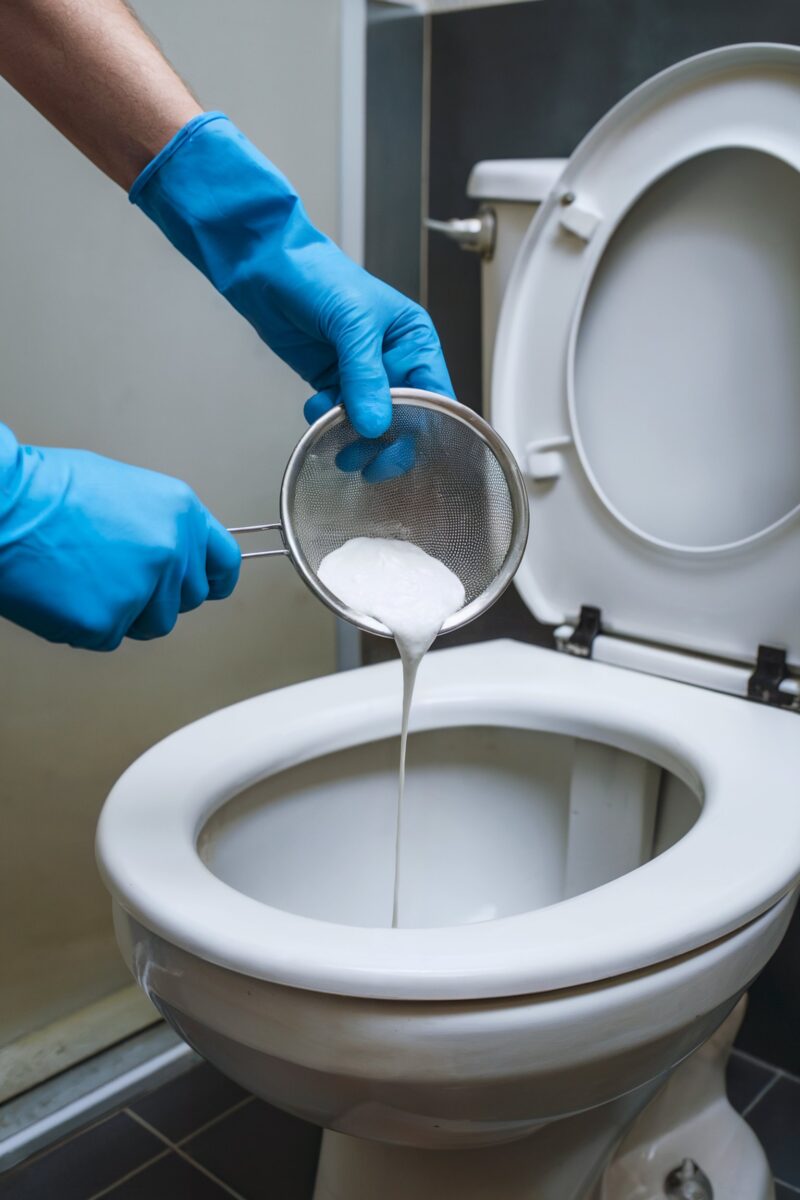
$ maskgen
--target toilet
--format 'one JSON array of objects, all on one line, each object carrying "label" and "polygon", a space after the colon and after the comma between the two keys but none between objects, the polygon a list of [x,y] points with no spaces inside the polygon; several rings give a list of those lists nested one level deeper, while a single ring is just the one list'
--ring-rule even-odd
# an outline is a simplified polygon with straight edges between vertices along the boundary
[{"label": "toilet", "polygon": [[354,670],[249,699],[183,728],[141,756],[114,786],[101,815],[96,846],[122,952],[138,982],[176,1031],[211,1063],[260,1097],[324,1128],[314,1200],[648,1200],[657,1196],[771,1200],[774,1186],[759,1142],[725,1100],[723,1071],[746,991],[778,946],[795,907],[800,865],[800,472],[796,469],[800,431],[800,50],[742,44],[675,65],[630,94],[592,130],[568,161],[479,163],[469,187],[495,240],[482,261],[487,413],[520,462],[531,497],[531,539],[515,583],[534,616],[556,628],[556,651],[505,640],[434,651],[422,664],[412,713],[401,865],[400,928],[391,929],[393,838],[401,680],[397,663]]}]

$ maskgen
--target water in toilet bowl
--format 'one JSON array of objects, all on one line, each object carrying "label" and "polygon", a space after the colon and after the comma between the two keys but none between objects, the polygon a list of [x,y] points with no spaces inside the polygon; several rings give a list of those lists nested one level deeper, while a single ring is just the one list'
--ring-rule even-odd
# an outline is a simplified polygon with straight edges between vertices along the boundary
[{"label": "water in toilet bowl", "polygon": [[326,587],[353,609],[380,620],[393,633],[403,665],[403,698],[396,824],[392,925],[398,925],[402,817],[408,723],[415,680],[420,661],[435,639],[446,619],[465,604],[465,591],[461,580],[440,561],[413,543],[394,539],[359,537],[348,541],[323,559],[318,570],[319,577]]}]

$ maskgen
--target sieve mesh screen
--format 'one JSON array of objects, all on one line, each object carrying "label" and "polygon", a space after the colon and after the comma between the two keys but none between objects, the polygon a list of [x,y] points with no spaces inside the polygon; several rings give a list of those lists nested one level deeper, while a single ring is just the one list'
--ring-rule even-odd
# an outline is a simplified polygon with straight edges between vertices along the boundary
[{"label": "sieve mesh screen", "polygon": [[460,578],[466,590],[466,605],[482,595],[494,581],[506,561],[516,529],[513,505],[506,472],[488,443],[471,427],[445,410],[395,402],[391,430],[375,443],[378,451],[399,438],[410,439],[414,446],[415,465],[405,474],[381,483],[368,483],[359,471],[345,472],[336,467],[337,455],[357,438],[346,420],[325,429],[308,449],[285,496],[286,510],[297,544],[314,575],[324,557],[353,537],[383,537],[410,540],[442,562]]}]

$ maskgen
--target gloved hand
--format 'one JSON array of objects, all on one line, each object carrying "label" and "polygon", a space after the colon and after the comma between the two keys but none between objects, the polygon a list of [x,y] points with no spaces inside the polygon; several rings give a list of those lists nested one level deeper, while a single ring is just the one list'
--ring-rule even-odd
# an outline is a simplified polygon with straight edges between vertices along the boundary
[{"label": "gloved hand", "polygon": [[145,640],[170,633],[180,613],[198,607],[204,600],[227,597],[236,585],[241,557],[237,543],[200,502],[188,486],[176,479],[121,463],[84,451],[20,446],[9,429],[0,424],[0,615],[51,641],[96,650],[113,650],[125,636]]},{"label": "gloved hand", "polygon": [[[292,185],[221,113],[205,113],[191,120],[140,174],[129,196],[253,326],[267,345],[318,391],[304,407],[310,422],[342,401],[355,430],[365,438],[375,438],[387,431],[391,416],[390,386],[416,387],[454,395],[434,326],[422,308],[360,268],[310,222]],[[374,478],[398,473],[409,465],[408,450],[368,448],[361,443],[353,452],[362,471],[369,467]]]}]

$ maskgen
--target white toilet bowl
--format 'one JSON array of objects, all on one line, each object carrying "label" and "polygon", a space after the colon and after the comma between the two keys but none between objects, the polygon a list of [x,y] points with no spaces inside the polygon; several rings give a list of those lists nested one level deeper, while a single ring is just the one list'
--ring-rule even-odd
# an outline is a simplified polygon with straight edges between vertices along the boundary
[{"label": "white toilet bowl", "polygon": [[[524,193],[555,173],[487,163],[473,178],[484,202],[497,198],[497,256],[485,264],[485,299],[502,300],[489,411],[523,467],[533,506],[532,536],[516,582],[534,614],[555,626],[561,654],[505,641],[434,653],[423,662],[414,704],[401,854],[400,927],[391,929],[400,671],[393,664],[312,681],[220,711],[166,739],[131,767],[109,795],[98,829],[98,862],[112,896],[119,943],[136,978],[175,1028],[208,1059],[255,1093],[326,1128],[315,1200],[639,1200],[662,1194],[669,1155],[711,1163],[715,1195],[726,1200],[772,1200],[765,1158],[723,1097],[721,1070],[733,1026],[701,1050],[774,951],[793,911],[800,868],[800,502],[796,466],[800,356],[796,352],[797,273],[782,268],[786,245],[798,249],[800,50],[743,45],[683,63],[634,92],[587,136],[545,198]],[[528,229],[519,205],[544,199]],[[485,309],[484,330],[493,339],[497,313]],[[697,1132],[681,1116],[681,1088]]]},{"label": "white toilet bowl", "polygon": [[[800,810],[783,784],[800,766],[796,718],[695,688],[506,641],[433,654],[423,665],[413,720],[400,914],[412,927],[389,929],[395,762],[399,672],[392,666],[360,670],[262,696],[210,716],[160,743],[130,768],[109,797],[98,829],[98,860],[113,897],[119,943],[137,979],[183,1038],[226,1073],[267,1100],[340,1133],[408,1147],[462,1149],[515,1140],[558,1118],[590,1109],[595,1113],[570,1127],[570,1159],[578,1164],[582,1144],[597,1169],[668,1072],[714,1031],[776,948],[794,906]],[[515,1149],[508,1190],[492,1184],[497,1198],[527,1196],[517,1177],[547,1174],[547,1152],[563,1161],[564,1144],[534,1136],[527,1158]],[[365,1174],[348,1150],[325,1152],[349,1176]],[[453,1195],[472,1197],[454,1162]],[[559,1177],[555,1196],[581,1195]]]}]

